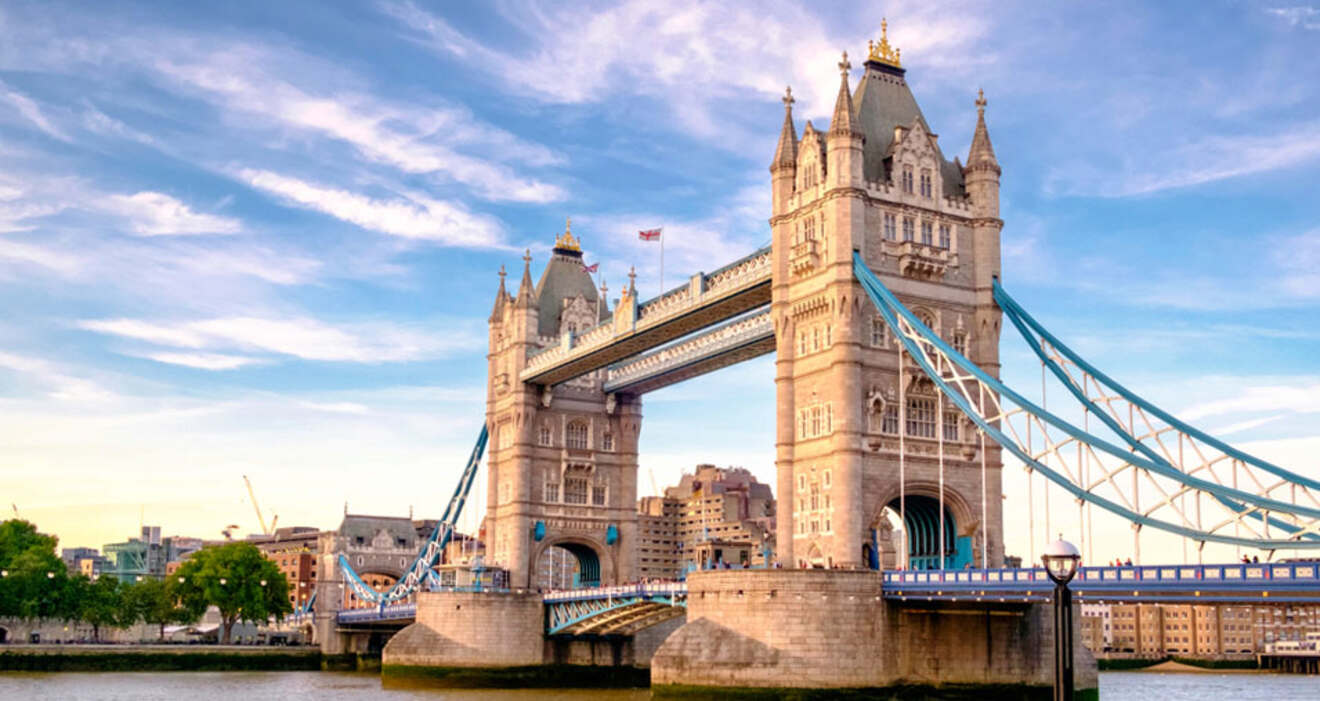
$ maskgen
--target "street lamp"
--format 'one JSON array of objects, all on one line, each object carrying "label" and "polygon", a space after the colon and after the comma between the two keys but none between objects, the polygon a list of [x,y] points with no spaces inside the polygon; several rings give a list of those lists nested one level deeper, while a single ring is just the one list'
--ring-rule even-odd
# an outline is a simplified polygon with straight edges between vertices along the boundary
[{"label": "street lamp", "polygon": [[1072,701],[1074,693],[1071,602],[1071,593],[1068,584],[1076,574],[1080,560],[1080,553],[1074,545],[1060,538],[1046,548],[1041,557],[1048,576],[1055,583],[1054,602],[1055,672],[1054,701]]}]

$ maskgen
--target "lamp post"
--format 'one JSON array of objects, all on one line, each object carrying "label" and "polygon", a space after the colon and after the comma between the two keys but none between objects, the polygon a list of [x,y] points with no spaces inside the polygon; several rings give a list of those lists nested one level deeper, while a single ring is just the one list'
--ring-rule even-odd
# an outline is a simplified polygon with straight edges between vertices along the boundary
[{"label": "lamp post", "polygon": [[1071,593],[1068,584],[1076,574],[1080,559],[1080,553],[1074,545],[1060,538],[1045,549],[1042,558],[1047,574],[1055,584],[1054,601],[1055,664],[1054,701],[1074,701],[1074,678],[1072,636]]}]

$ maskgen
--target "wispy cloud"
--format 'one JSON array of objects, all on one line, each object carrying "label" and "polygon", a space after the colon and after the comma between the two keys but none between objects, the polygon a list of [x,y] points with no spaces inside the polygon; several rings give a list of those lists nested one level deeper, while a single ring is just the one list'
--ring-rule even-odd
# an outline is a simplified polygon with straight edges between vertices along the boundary
[{"label": "wispy cloud", "polygon": [[64,402],[100,402],[114,398],[114,394],[92,379],[74,374],[69,370],[42,358],[0,351],[0,369],[12,371],[18,375],[23,381],[40,387],[49,398]]},{"label": "wispy cloud", "polygon": [[1285,411],[1292,413],[1320,413],[1320,384],[1310,385],[1279,385],[1244,386],[1235,396],[1205,402],[1188,407],[1178,413],[1181,418],[1190,422],[1206,417],[1242,412]]},{"label": "wispy cloud", "polygon": [[[378,322],[336,326],[313,318],[224,317],[180,322],[162,322],[123,318],[80,321],[77,325],[84,329],[157,345],[191,350],[256,352],[315,361],[366,363],[404,362],[441,357],[455,352],[476,350],[484,344],[484,339],[474,330],[455,329],[453,324],[443,333],[412,328],[398,324]],[[147,353],[145,357],[205,369],[230,369],[242,365],[227,355],[166,354],[163,360],[158,353]],[[258,360],[243,357],[247,365]]]},{"label": "wispy cloud", "polygon": [[[249,46],[238,45],[203,57],[167,56],[156,58],[153,67],[176,84],[195,91],[246,118],[255,115],[283,128],[311,133],[352,145],[363,157],[410,174],[435,174],[466,185],[487,200],[544,203],[560,200],[566,195],[559,186],[528,176],[500,161],[514,161],[524,166],[543,166],[562,162],[562,158],[545,147],[522,140],[508,132],[481,122],[465,109],[449,107],[420,108],[396,104],[365,93],[344,89],[334,90],[300,86],[293,80],[256,67],[308,62],[307,58],[283,56]],[[463,153],[464,146],[475,153]]]},{"label": "wispy cloud", "polygon": [[37,103],[29,97],[10,88],[0,80],[0,99],[7,103],[13,108],[25,119],[47,135],[62,141],[68,142],[73,141],[66,133],[49,120]]},{"label": "wispy cloud", "polygon": [[422,195],[387,200],[370,198],[356,193],[312,183],[295,178],[267,171],[244,169],[237,174],[240,179],[250,185],[295,206],[320,212],[367,229],[401,237],[434,241],[454,245],[473,247],[490,247],[499,245],[501,233],[499,224],[491,218],[469,212],[460,204],[433,199]]},{"label": "wispy cloud", "polygon": [[1047,175],[1047,190],[1067,195],[1121,197],[1146,195],[1249,175],[1284,169],[1320,159],[1320,121],[1290,125],[1272,133],[1209,134],[1170,144],[1153,144],[1153,151],[1134,152],[1117,170],[1068,161],[1065,169],[1058,169]]},{"label": "wispy cloud", "polygon": [[186,204],[168,195],[157,192],[144,191],[131,195],[110,195],[103,201],[102,206],[106,211],[129,219],[133,232],[146,236],[207,234],[227,234],[240,232],[242,228],[240,221],[233,218],[195,212]]},{"label": "wispy cloud", "polygon": [[1281,18],[1291,26],[1303,28],[1309,30],[1320,30],[1320,9],[1309,6],[1295,6],[1280,8],[1267,8],[1266,12]]},{"label": "wispy cloud", "polygon": [[[512,46],[491,46],[465,34],[441,17],[409,1],[381,3],[382,10],[403,25],[408,36],[477,69],[497,72],[509,90],[552,103],[588,103],[634,94],[662,98],[668,118],[705,137],[729,138],[740,126],[719,117],[713,103],[739,96],[757,95],[764,99],[782,94],[785,82],[793,84],[803,115],[828,116],[839,82],[833,67],[841,50],[858,50],[880,33],[880,9],[864,10],[850,24],[847,33],[833,33],[818,15],[795,3],[773,1],[755,6],[715,2],[689,3],[681,7],[659,0],[631,0],[609,7],[566,5],[526,7],[518,2],[501,8],[505,19],[517,29]],[[964,68],[988,57],[973,53],[967,45],[987,27],[982,19],[969,13],[937,13],[913,4],[904,8],[904,24],[890,35],[913,55],[923,55],[929,65]]]},{"label": "wispy cloud", "polygon": [[264,364],[269,361],[244,356],[204,353],[172,353],[162,352],[148,354],[143,357],[157,362],[176,365],[205,370],[230,370],[248,366]]}]

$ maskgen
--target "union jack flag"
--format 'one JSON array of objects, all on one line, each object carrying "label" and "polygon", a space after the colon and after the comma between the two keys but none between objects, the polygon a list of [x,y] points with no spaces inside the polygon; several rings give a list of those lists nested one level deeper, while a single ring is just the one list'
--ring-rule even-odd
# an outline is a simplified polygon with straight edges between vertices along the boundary
[{"label": "union jack flag", "polygon": [[589,266],[584,263],[582,266],[583,270],[588,273],[595,273],[598,269],[599,263],[596,263]]},{"label": "union jack flag", "polygon": [[645,241],[653,241],[660,240],[662,232],[662,228],[657,228],[655,229],[638,231],[639,239]]}]

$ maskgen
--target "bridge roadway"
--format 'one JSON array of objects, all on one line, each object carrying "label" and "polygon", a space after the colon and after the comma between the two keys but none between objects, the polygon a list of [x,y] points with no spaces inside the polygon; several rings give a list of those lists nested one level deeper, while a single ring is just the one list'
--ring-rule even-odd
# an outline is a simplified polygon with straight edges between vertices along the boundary
[{"label": "bridge roadway", "polygon": [[[1070,587],[1081,603],[1139,602],[1144,603],[1320,603],[1320,562],[1196,565],[1082,567]],[[546,635],[627,635],[682,614],[686,606],[687,584],[679,582],[561,590],[545,594]],[[1049,601],[1054,586],[1042,568],[883,571],[882,598],[899,603],[943,602],[1034,603]],[[342,629],[396,627],[411,623],[416,615],[416,603],[341,611],[336,618]],[[490,593],[506,593],[510,590],[485,589]]]},{"label": "bridge roadway", "polygon": [[674,288],[653,299],[616,310],[611,318],[579,334],[565,333],[558,342],[531,354],[519,379],[525,383],[553,385],[611,365],[679,339],[723,321],[730,320],[770,303],[772,278],[771,249],[766,247],[710,273],[693,275],[687,284]]}]

